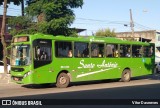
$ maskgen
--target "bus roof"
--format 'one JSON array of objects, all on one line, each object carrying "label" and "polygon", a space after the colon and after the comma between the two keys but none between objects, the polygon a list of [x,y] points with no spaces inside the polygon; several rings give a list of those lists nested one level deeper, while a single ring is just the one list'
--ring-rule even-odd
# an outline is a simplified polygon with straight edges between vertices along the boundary
[{"label": "bus roof", "polygon": [[15,37],[28,36],[33,39],[35,38],[36,39],[49,39],[65,41],[71,41],[86,42],[101,43],[111,43],[115,44],[113,43],[118,44],[127,44],[142,45],[148,45],[152,43],[147,43],[138,41],[134,41],[122,40],[115,37],[111,37],[97,36],[86,36],[72,37],[68,37],[60,35],[56,36],[50,35],[41,34],[37,33],[39,34],[28,35],[24,34],[26,35],[17,35],[13,37]]}]

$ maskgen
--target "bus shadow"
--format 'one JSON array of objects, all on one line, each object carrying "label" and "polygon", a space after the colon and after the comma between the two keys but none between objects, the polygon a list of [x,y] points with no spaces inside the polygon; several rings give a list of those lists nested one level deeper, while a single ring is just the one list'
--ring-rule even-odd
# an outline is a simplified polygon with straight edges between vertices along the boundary
[{"label": "bus shadow", "polygon": [[[119,82],[121,80],[119,79],[108,79],[104,80],[100,80],[92,81],[88,81],[74,82],[70,83],[69,87],[75,86],[86,85],[98,84],[107,83]],[[32,89],[38,89],[45,88],[43,89],[47,88],[45,89],[50,88],[56,88],[56,84],[54,83],[52,84],[34,84],[22,85],[22,87]]]},{"label": "bus shadow", "polygon": [[29,84],[27,85],[22,85],[22,87],[32,89],[42,89],[42,88],[44,89],[47,88],[45,89],[50,88],[56,87],[55,84]]},{"label": "bus shadow", "polygon": [[157,74],[147,75],[135,77],[134,77],[130,80],[138,80],[143,79],[156,80],[160,80],[160,73],[155,73]]},{"label": "bus shadow", "polygon": [[116,79],[107,79],[101,80],[89,81],[85,81],[79,82],[71,83],[71,86],[86,85],[88,85],[97,84],[108,83],[119,82],[121,80],[118,78]]}]

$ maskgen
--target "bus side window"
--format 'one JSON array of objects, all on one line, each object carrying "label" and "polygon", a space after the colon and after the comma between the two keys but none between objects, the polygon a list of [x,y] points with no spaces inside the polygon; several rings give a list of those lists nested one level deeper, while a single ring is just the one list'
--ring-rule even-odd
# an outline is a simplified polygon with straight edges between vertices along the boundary
[{"label": "bus side window", "polygon": [[92,43],[91,46],[91,56],[94,57],[104,57],[104,44],[102,44]]},{"label": "bus side window", "polygon": [[47,53],[44,51],[43,51],[41,56],[41,60],[47,60]]},{"label": "bus side window", "polygon": [[74,57],[89,57],[89,44],[87,43],[79,42],[75,42],[74,45]]},{"label": "bus side window", "polygon": [[35,49],[35,56],[34,54],[35,58],[34,56],[35,60],[39,60],[37,61],[41,60],[42,61],[47,60],[51,60],[51,47],[47,46],[36,46]]},{"label": "bus side window", "polygon": [[68,57],[72,57],[72,50],[69,50],[68,53]]},{"label": "bus side window", "polygon": [[142,46],[133,45],[132,48],[132,57],[142,57],[143,53],[143,49]]},{"label": "bus side window", "polygon": [[118,45],[114,45],[113,50],[113,57],[119,57]]},{"label": "bus side window", "polygon": [[151,57],[153,52],[153,50],[152,46],[144,46],[144,57]]},{"label": "bus side window", "polygon": [[114,51],[114,57],[119,57],[119,54],[118,49]]},{"label": "bus side window", "polygon": [[85,57],[89,57],[89,48],[87,46],[83,51],[83,52],[82,56]]},{"label": "bus side window", "polygon": [[55,42],[55,56],[58,57],[68,57],[66,58],[71,57],[72,57],[72,43],[70,42],[59,41]]},{"label": "bus side window", "polygon": [[129,45],[120,45],[120,53],[121,57],[131,57],[131,46]]},{"label": "bus side window", "polygon": [[119,56],[118,45],[114,44],[107,44],[106,47],[106,56],[109,57],[118,57]]},{"label": "bus side window", "polygon": [[106,47],[106,56],[109,57],[113,57],[113,49],[111,44],[107,44]]},{"label": "bus side window", "polygon": [[52,40],[46,39],[37,39],[33,41],[33,47],[34,51],[33,49],[34,53],[34,68],[37,68],[51,63],[52,61]]},{"label": "bus side window", "polygon": [[40,52],[40,48],[41,47],[37,46],[35,48],[35,60],[40,60],[40,54],[41,50]]}]

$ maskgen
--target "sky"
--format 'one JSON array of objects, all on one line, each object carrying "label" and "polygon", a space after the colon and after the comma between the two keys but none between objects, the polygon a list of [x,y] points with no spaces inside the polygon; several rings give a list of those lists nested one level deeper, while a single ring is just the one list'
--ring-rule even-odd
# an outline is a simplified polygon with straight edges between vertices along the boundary
[{"label": "sky", "polygon": [[[154,30],[160,30],[160,9],[159,3],[160,5],[160,0],[84,0],[84,4],[82,8],[74,9],[74,11],[76,18],[74,22],[71,26],[72,28],[75,27],[75,28],[88,29],[84,32],[80,33],[80,35],[91,35],[93,34],[100,29],[103,29],[110,28],[112,31],[114,28],[115,32],[129,32],[131,31],[130,24],[130,8],[132,11],[132,15],[134,23],[134,29],[135,31]],[[11,4],[8,9],[7,15],[17,16],[21,15],[21,10],[20,6],[15,6]],[[0,6],[0,14],[3,14],[3,8],[4,7]],[[126,24],[129,26],[124,26],[124,24]]]}]

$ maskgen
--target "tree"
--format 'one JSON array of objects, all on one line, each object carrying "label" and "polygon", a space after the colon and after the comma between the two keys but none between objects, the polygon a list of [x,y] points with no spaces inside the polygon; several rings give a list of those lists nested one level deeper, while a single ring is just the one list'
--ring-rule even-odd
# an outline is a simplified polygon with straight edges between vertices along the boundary
[{"label": "tree", "polygon": [[112,37],[116,37],[116,34],[114,30],[115,29],[111,30],[108,28],[106,29],[100,29],[96,32],[96,36],[101,36]]},{"label": "tree", "polygon": [[17,34],[34,34],[35,32],[35,26],[33,22],[32,23],[32,18],[25,16],[20,16],[16,17],[13,17],[9,18],[8,22],[9,26],[11,26],[12,29],[9,31],[12,36],[16,35]]},{"label": "tree", "polygon": [[[30,23],[30,27],[29,25],[26,25],[26,27],[22,27],[21,32],[19,29],[18,33],[23,33],[24,31],[30,33],[34,33],[38,32],[47,34],[58,35],[68,35],[73,34],[74,30],[75,29],[69,29],[69,27],[73,22],[75,18],[75,15],[72,9],[82,7],[83,3],[83,0],[28,0],[28,7],[25,8],[25,13],[27,14],[23,17],[27,18],[31,18],[30,19],[34,18],[34,23],[33,20],[28,23]],[[29,30],[29,32],[27,28],[31,28]],[[12,23],[12,25],[15,24],[17,23]],[[21,20],[20,22],[22,22]],[[32,25],[31,23],[32,21]]]},{"label": "tree", "polygon": [[7,0],[4,0],[4,5],[3,18],[2,22],[1,35],[1,42],[3,46],[3,53],[4,57],[3,55],[4,69],[4,71],[7,75],[8,70],[7,69],[7,57],[6,59],[7,52],[6,48],[5,35],[5,26],[6,20],[7,6]]},{"label": "tree", "polygon": [[2,21],[1,36],[1,42],[3,46],[3,55],[4,69],[5,74],[7,74],[8,70],[7,69],[7,56],[5,55],[9,55],[7,53],[6,45],[7,47],[5,40],[5,31],[6,19],[7,7],[7,3],[10,4],[8,3],[12,2],[16,5],[20,5],[20,3],[24,0],[0,0],[0,5],[4,5],[3,20]]}]

